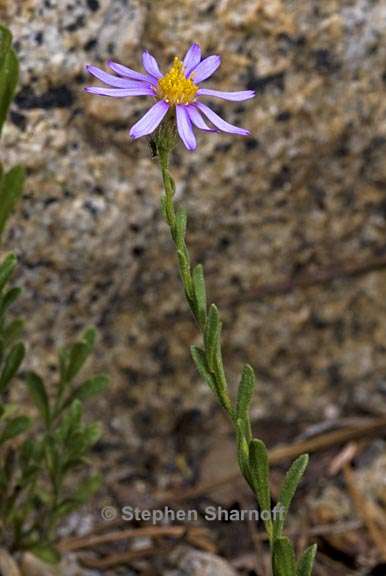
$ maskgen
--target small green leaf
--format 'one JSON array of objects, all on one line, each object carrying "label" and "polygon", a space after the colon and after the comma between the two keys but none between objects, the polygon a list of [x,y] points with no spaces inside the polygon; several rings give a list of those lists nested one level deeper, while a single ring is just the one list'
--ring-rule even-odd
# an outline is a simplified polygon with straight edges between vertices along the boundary
[{"label": "small green leaf", "polygon": [[59,444],[56,442],[54,437],[50,435],[46,435],[44,445],[44,452],[47,465],[52,476],[53,472],[55,474],[59,471],[61,464],[61,456],[58,451],[59,449]]},{"label": "small green leaf", "polygon": [[80,425],[83,413],[83,410],[81,402],[77,399],[75,399],[72,403],[70,407],[69,417],[70,417],[71,428],[76,428]]},{"label": "small green leaf", "polygon": [[20,319],[16,319],[6,325],[3,331],[3,335],[6,341],[7,345],[11,345],[20,338],[24,327],[24,322]]},{"label": "small green leaf", "polygon": [[81,422],[83,412],[81,403],[78,399],[74,399],[69,407],[63,407],[64,413],[60,426],[57,431],[58,435],[64,444],[70,444],[69,440],[71,436],[74,432],[78,430]]},{"label": "small green leaf", "polygon": [[2,68],[4,64],[6,56],[8,53],[11,47],[12,39],[12,35],[10,31],[5,26],[1,25],[0,26],[0,68]]},{"label": "small green leaf", "polygon": [[62,357],[65,364],[64,371],[64,382],[68,383],[75,378],[83,366],[93,349],[96,337],[96,331],[94,328],[90,328],[83,334],[81,341],[74,343],[68,350],[63,353]]},{"label": "small green leaf", "polygon": [[254,439],[250,442],[249,449],[250,456],[249,463],[253,485],[257,498],[258,502],[262,512],[264,511],[267,517],[264,521],[267,532],[270,537],[272,536],[271,503],[270,485],[269,476],[269,466],[268,453],[265,445],[260,439]]},{"label": "small green leaf", "polygon": [[99,490],[102,484],[102,478],[100,474],[94,474],[81,483],[80,485],[72,495],[71,498],[81,504],[85,503],[87,500]]},{"label": "small green leaf", "polygon": [[15,287],[6,292],[3,297],[0,303],[0,316],[2,316],[7,309],[15,302],[20,295],[22,291],[21,288]]},{"label": "small green leaf", "polygon": [[215,362],[219,347],[221,328],[221,323],[219,317],[219,313],[217,308],[215,304],[212,304],[210,307],[207,321],[205,331],[205,345],[208,365],[211,371],[213,371],[215,367]]},{"label": "small green leaf", "polygon": [[[25,179],[25,170],[20,166],[16,166],[2,177],[0,187],[0,235],[3,231],[7,221],[22,193]],[[0,116],[1,114],[1,107],[0,109]]]},{"label": "small green leaf", "polygon": [[212,391],[218,396],[218,393],[215,380],[211,374],[207,365],[205,354],[203,350],[196,346],[191,346],[191,352],[193,360],[200,375],[207,384]]},{"label": "small green leaf", "polygon": [[103,431],[101,423],[95,422],[86,427],[83,433],[82,438],[82,444],[84,445],[84,449],[91,447],[98,442],[102,435]]},{"label": "small green leaf", "polygon": [[86,381],[79,386],[73,393],[72,398],[76,398],[79,400],[83,401],[87,399],[104,391],[108,385],[109,381],[108,377],[104,375],[98,375]]},{"label": "small green leaf", "polygon": [[185,243],[185,239],[187,223],[187,213],[185,209],[181,208],[177,211],[176,218],[176,222],[175,226],[176,234],[176,244],[179,249],[183,249]]},{"label": "small green leaf", "polygon": [[317,545],[315,544],[309,547],[305,550],[298,563],[297,570],[297,576],[312,576],[312,572],[313,566],[317,551]]},{"label": "small green leaf", "polygon": [[11,276],[17,264],[17,260],[15,254],[9,254],[0,265],[0,290],[2,290],[7,282]]},{"label": "small green leaf", "polygon": [[47,544],[38,544],[40,545],[35,545],[29,548],[30,552],[40,559],[49,564],[54,565],[58,564],[61,560],[61,556],[58,550],[54,546]]},{"label": "small green leaf", "polygon": [[273,576],[296,576],[296,562],[294,550],[292,545],[287,538],[280,538],[275,540],[273,544]]},{"label": "small green leaf", "polygon": [[248,443],[245,437],[243,427],[241,420],[236,420],[236,431],[237,451],[239,466],[242,473],[249,483],[250,480],[249,463],[249,448]]},{"label": "small green leaf", "polygon": [[0,444],[5,442],[13,438],[18,436],[27,430],[30,426],[31,422],[30,418],[23,416],[19,416],[21,417],[16,417],[8,421],[0,437]]},{"label": "small green leaf", "polygon": [[0,393],[3,392],[11,380],[17,372],[24,358],[25,354],[25,349],[24,344],[20,342],[14,345],[6,357],[5,362],[0,378]]},{"label": "small green leaf", "polygon": [[179,249],[177,252],[179,264],[180,272],[181,279],[183,283],[189,302],[192,298],[192,281],[190,268],[190,264],[188,258],[187,252]]},{"label": "small green leaf", "polygon": [[95,328],[96,327],[89,327],[89,328],[85,330],[82,336],[82,340],[88,345],[90,352],[91,352],[95,344],[97,336],[97,332]]},{"label": "small green leaf", "polygon": [[9,31],[2,27],[0,34],[0,115],[0,134],[2,129],[9,107],[14,95],[18,80],[19,70],[18,60],[16,54],[10,45]]},{"label": "small green leaf", "polygon": [[274,520],[274,539],[281,537],[282,531],[289,507],[294,496],[297,488],[308,464],[309,460],[309,456],[305,454],[296,459],[291,466],[287,473],[281,490],[279,495],[277,507],[281,507],[281,512]]},{"label": "small green leaf", "polygon": [[248,443],[252,439],[252,435],[249,414],[249,409],[251,401],[256,385],[256,381],[254,372],[251,366],[246,365],[243,370],[239,387],[237,401],[237,409],[236,413],[238,418],[243,422],[244,430]]},{"label": "small green leaf", "polygon": [[202,326],[205,326],[207,314],[207,303],[205,282],[203,266],[199,264],[194,267],[193,273],[193,284],[198,316],[199,321]]},{"label": "small green leaf", "polygon": [[237,404],[237,416],[242,419],[246,417],[248,413],[250,404],[256,385],[256,381],[254,372],[251,366],[246,365],[243,370],[240,384],[238,393]]},{"label": "small green leaf", "polygon": [[167,176],[171,190],[173,196],[174,195],[176,190],[176,186],[175,181],[173,177],[169,171],[167,171]]},{"label": "small green leaf", "polygon": [[44,419],[46,426],[48,426],[50,422],[50,411],[49,402],[47,394],[44,383],[40,376],[33,372],[28,372],[26,375],[26,383],[28,387],[35,405]]}]

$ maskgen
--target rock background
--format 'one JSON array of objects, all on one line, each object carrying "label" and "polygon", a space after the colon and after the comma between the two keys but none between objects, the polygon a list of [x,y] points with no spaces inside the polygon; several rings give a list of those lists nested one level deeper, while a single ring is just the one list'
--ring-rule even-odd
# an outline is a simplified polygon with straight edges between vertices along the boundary
[{"label": "rock background", "polygon": [[[178,198],[190,214],[189,239],[193,256],[205,264],[209,295],[220,306],[224,320],[224,351],[230,376],[236,384],[243,362],[250,361],[260,378],[254,418],[279,422],[311,421],[384,411],[386,384],[386,268],[370,262],[386,257],[386,157],[386,3],[381,0],[269,0],[77,0],[27,0],[16,2],[1,1],[0,15],[11,27],[21,61],[21,83],[5,133],[3,160],[8,163],[23,162],[29,174],[23,201],[9,231],[6,247],[15,249],[20,259],[19,282],[25,289],[19,308],[26,318],[33,365],[48,372],[55,363],[54,348],[93,322],[101,332],[95,364],[114,376],[109,395],[94,410],[106,416],[110,431],[121,433],[132,448],[142,430],[164,438],[189,414],[192,431],[214,407],[214,400],[193,369],[188,346],[198,338],[183,299],[168,232],[159,215],[160,177],[145,140],[129,143],[128,128],[147,108],[144,99],[118,101],[84,95],[86,62],[101,65],[110,57],[138,69],[143,47],[155,52],[165,70],[175,54],[182,55],[193,41],[199,42],[205,53],[221,53],[224,64],[210,84],[221,89],[256,89],[257,98],[243,105],[215,104],[226,119],[251,129],[253,136],[244,140],[225,135],[200,135],[197,154],[178,148],[174,164]],[[346,267],[369,267],[364,274],[345,274]],[[321,284],[320,275],[332,270],[331,280]],[[304,277],[310,280],[306,287],[297,287]]]}]

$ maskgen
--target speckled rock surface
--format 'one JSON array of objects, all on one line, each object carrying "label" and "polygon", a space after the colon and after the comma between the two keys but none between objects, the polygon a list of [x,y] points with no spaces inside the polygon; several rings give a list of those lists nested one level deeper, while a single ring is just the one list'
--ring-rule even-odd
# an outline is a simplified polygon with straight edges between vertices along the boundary
[{"label": "speckled rock surface", "polygon": [[[127,129],[147,107],[142,99],[120,101],[91,97],[83,93],[85,63],[102,64],[109,56],[137,68],[144,46],[155,52],[164,66],[196,40],[206,53],[221,52],[224,64],[210,85],[256,89],[256,99],[243,105],[217,104],[217,109],[229,120],[252,129],[253,137],[243,140],[224,135],[199,135],[199,151],[191,155],[179,147],[174,166],[179,198],[190,214],[189,240],[193,256],[205,264],[210,298],[220,305],[224,319],[224,351],[231,378],[236,382],[242,363],[248,360],[256,369],[259,379],[255,417],[304,418],[312,420],[350,414],[357,411],[382,412],[386,369],[386,269],[317,284],[318,273],[332,267],[338,272],[348,264],[358,266],[385,255],[386,184],[385,3],[369,0],[282,1],[242,0],[164,0],[144,2],[139,0],[28,0],[1,4],[1,17],[11,25],[21,60],[21,84],[5,134],[4,161],[25,163],[29,176],[23,202],[9,232],[6,245],[16,249],[22,264],[20,283],[26,288],[20,307],[28,319],[27,329],[35,365],[54,361],[53,347],[89,323],[96,324],[101,334],[96,363],[113,374],[113,384],[101,412],[108,408],[110,428],[120,430],[133,447],[140,426],[162,435],[172,431],[181,413],[197,406],[209,413],[215,402],[194,371],[188,349],[197,336],[183,300],[168,232],[159,215],[160,177],[144,140],[130,144]],[[304,275],[317,278],[312,286],[254,298],[260,286],[296,281]],[[127,417],[133,407],[140,412],[137,419]]]}]

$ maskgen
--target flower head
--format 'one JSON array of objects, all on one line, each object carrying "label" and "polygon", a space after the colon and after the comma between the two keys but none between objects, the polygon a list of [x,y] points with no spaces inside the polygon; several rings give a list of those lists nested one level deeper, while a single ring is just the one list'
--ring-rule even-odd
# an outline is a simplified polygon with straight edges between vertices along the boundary
[{"label": "flower head", "polygon": [[245,136],[249,135],[249,131],[230,124],[217,115],[214,111],[201,101],[201,97],[216,97],[224,100],[237,101],[243,101],[254,97],[255,93],[251,90],[232,92],[201,88],[200,83],[211,77],[221,64],[220,56],[214,55],[201,59],[201,50],[198,44],[193,44],[182,61],[176,56],[167,74],[162,74],[156,60],[149,52],[145,51],[142,58],[145,74],[140,73],[115,62],[109,61],[108,65],[115,74],[109,74],[94,66],[86,66],[87,71],[109,87],[87,87],[85,91],[97,95],[121,98],[132,96],[152,96],[156,101],[148,111],[130,130],[130,136],[134,139],[150,134],[155,131],[170,110],[175,110],[177,129],[182,140],[188,150],[193,150],[197,147],[193,126],[207,132],[220,131]]}]

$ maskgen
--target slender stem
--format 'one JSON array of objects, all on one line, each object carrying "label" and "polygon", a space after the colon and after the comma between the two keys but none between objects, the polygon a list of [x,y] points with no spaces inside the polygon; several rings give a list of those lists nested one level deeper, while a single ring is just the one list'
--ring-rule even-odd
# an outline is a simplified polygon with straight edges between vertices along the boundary
[{"label": "slender stem", "polygon": [[[205,310],[200,309],[200,304],[197,293],[198,289],[194,279],[194,272],[192,273],[190,253],[185,240],[185,225],[182,233],[180,223],[184,215],[186,225],[186,215],[182,210],[177,212],[174,205],[174,198],[175,184],[169,170],[169,164],[170,150],[158,144],[157,148],[165,194],[162,199],[162,210],[177,251],[180,273],[184,288],[187,301],[202,335],[204,352],[207,364],[206,368],[213,381],[214,387],[221,403],[235,424],[235,412],[228,391],[228,386],[222,360],[221,344],[220,337],[221,325],[219,324],[216,343],[210,348],[208,341],[209,321],[205,303]],[[202,276],[202,284],[205,289],[204,281]]]},{"label": "slender stem", "polygon": [[[175,185],[169,169],[170,146],[166,137],[159,136],[155,141],[163,180],[164,194],[161,199],[162,212],[169,227],[171,236],[177,252],[179,269],[187,300],[202,337],[202,347],[192,346],[192,355],[198,371],[214,393],[232,421],[237,442],[237,450],[240,470],[256,497],[261,510],[271,513],[271,496],[269,484],[269,469],[267,449],[262,441],[253,439],[249,415],[249,406],[256,381],[254,373],[250,366],[245,366],[242,374],[236,406],[233,406],[228,390],[227,380],[222,359],[221,332],[221,320],[216,305],[207,306],[205,281],[203,267],[199,264],[192,268],[190,255],[186,240],[187,214],[182,208],[176,210],[174,202]],[[282,523],[278,531],[276,521],[263,518],[271,549],[273,576],[280,576],[285,573],[289,576],[295,576],[296,572],[295,558],[292,546],[288,540],[282,537]],[[285,495],[289,505],[300,477],[300,464],[295,463],[296,468],[288,477],[289,484]]]}]

